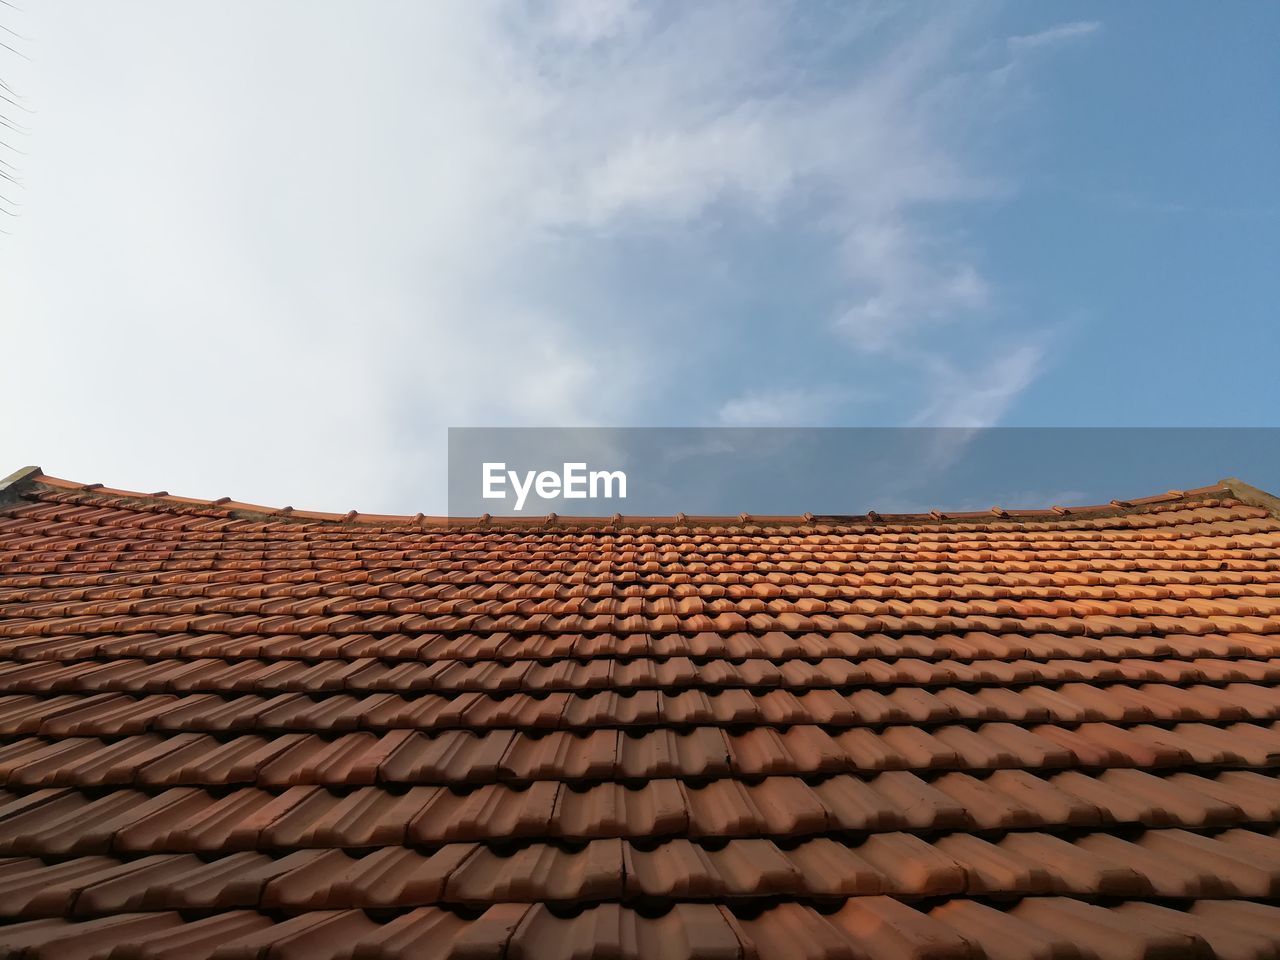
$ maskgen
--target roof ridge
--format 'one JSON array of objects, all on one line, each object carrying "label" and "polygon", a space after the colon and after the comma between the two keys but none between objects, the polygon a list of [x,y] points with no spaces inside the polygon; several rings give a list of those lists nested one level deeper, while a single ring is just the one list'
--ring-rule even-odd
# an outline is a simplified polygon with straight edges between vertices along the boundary
[{"label": "roof ridge", "polygon": [[27,466],[0,481],[0,506],[18,500],[34,487],[161,503],[170,509],[188,507],[218,510],[236,518],[260,517],[285,522],[309,521],[336,524],[414,526],[421,528],[458,528],[475,527],[529,529],[556,527],[575,528],[611,526],[615,528],[649,526],[692,527],[813,526],[856,523],[875,525],[905,523],[944,523],[958,521],[1056,519],[1079,515],[1118,515],[1148,506],[1207,496],[1230,496],[1280,517],[1280,499],[1233,477],[1211,485],[1100,504],[1069,507],[1009,508],[994,506],[987,511],[933,511],[917,513],[883,513],[873,510],[858,514],[751,515],[726,516],[677,514],[657,516],[615,514],[609,517],[548,515],[521,517],[461,517],[396,514],[366,514],[353,510],[343,513],[303,510],[249,503],[223,497],[213,500],[175,496],[164,491],[149,493],[107,487],[99,483],[87,484],[47,475],[37,466]]},{"label": "roof ridge", "polygon": [[1265,509],[1274,517],[1280,518],[1280,498],[1234,477],[1229,477],[1220,481],[1219,485],[1238,499],[1247,504]]}]

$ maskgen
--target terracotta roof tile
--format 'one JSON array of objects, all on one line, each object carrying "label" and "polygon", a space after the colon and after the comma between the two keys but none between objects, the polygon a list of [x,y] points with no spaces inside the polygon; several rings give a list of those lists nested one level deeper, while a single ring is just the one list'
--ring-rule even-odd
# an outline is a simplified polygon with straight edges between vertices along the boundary
[{"label": "terracotta roof tile", "polygon": [[1145,923],[1130,914],[1094,906],[1078,900],[1060,897],[1056,898],[1029,898],[1010,911],[1012,915],[1092,952],[1107,956],[1124,957],[1147,957],[1155,955],[1186,956],[1204,955],[1208,946],[1196,937]]},{"label": "terracotta roof tile", "polygon": [[[1274,949],[1274,937],[1239,924],[1206,922],[1195,914],[1149,903],[1131,902],[1116,908],[1116,912],[1137,922],[1162,931],[1202,940],[1217,957],[1265,956]],[[1217,901],[1218,906],[1232,906],[1230,901]]]},{"label": "terracotta roof tile", "polygon": [[1270,957],[1280,939],[1280,605],[1280,525],[1275,503],[1237,484],[1071,511],[866,518],[660,518],[469,523],[288,511],[105,490],[32,474],[0,509],[0,951],[24,956],[581,957],[1043,958]]}]

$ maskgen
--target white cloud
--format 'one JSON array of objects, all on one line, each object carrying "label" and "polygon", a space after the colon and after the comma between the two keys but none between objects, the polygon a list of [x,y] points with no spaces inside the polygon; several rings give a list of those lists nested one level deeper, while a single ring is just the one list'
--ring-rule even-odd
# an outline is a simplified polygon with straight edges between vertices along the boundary
[{"label": "white cloud", "polygon": [[778,155],[777,126],[768,116],[753,116],[749,109],[713,119],[707,126],[698,129],[654,131],[613,146],[594,169],[588,169],[582,183],[566,185],[561,208],[550,215],[561,223],[605,226],[627,218],[679,221],[697,217],[719,198],[740,203],[760,214],[776,204],[792,183],[795,168],[788,157]]},{"label": "white cloud", "polygon": [[559,0],[551,4],[550,24],[552,33],[561,38],[587,44],[609,39],[635,26],[643,20],[643,12],[636,0]]},{"label": "white cloud", "polygon": [[[26,145],[27,203],[17,233],[0,248],[0,319],[9,356],[7,391],[24,409],[0,422],[0,451],[11,466],[31,459],[60,474],[134,487],[363,510],[441,508],[445,425],[559,425],[651,421],[675,393],[669,356],[690,330],[684,289],[657,289],[627,244],[639,236],[688,259],[691,279],[728,263],[723,290],[754,280],[709,233],[718,223],[765,246],[802,234],[828,249],[842,290],[829,305],[791,320],[814,339],[842,330],[829,349],[872,348],[904,356],[924,330],[986,311],[998,297],[964,240],[936,232],[926,214],[991,194],[991,178],[965,155],[963,127],[983,120],[954,48],[967,34],[954,17],[887,24],[884,11],[855,10],[797,39],[789,7],[767,3],[645,4],[568,0],[542,8],[475,2],[405,5],[229,3],[208,19],[159,0],[43,7],[28,15],[42,43],[27,80],[40,119]],[[818,416],[846,387],[820,383],[758,392],[719,365],[713,336],[685,367],[706,372],[698,408],[680,408],[687,421],[796,422]],[[1035,369],[994,371],[1010,388],[966,397],[958,374],[947,395],[975,420],[999,415]],[[731,328],[734,307],[710,285],[702,308],[709,324]]]},{"label": "white cloud", "polygon": [[868,291],[866,297],[852,304],[837,318],[836,326],[858,349],[869,352],[884,352],[908,339],[924,327],[969,315],[990,305],[991,286],[974,265],[949,252],[934,250],[919,228],[901,219],[884,223],[869,222],[858,226],[845,240],[845,251],[853,274]]}]

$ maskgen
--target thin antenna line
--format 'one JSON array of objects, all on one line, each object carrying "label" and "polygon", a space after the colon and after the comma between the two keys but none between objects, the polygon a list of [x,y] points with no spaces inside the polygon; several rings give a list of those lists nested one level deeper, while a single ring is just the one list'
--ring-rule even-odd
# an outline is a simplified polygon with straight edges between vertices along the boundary
[{"label": "thin antenna line", "polygon": [[3,94],[0,94],[0,99],[28,113],[35,113],[34,109],[27,107],[21,103],[8,97]]},{"label": "thin antenna line", "polygon": [[[21,192],[25,189],[18,168],[6,159],[0,159],[0,187]],[[5,82],[0,79],[0,105],[6,104],[21,111],[26,115],[35,112],[23,102],[25,98]],[[0,211],[6,218],[17,219],[23,205],[7,192],[0,191]],[[6,130],[12,131],[19,136],[28,135],[29,129],[5,113],[0,111],[0,135]],[[0,51],[5,51],[25,61],[30,61],[30,57],[12,44],[0,38]],[[14,42],[26,42],[27,38],[7,25],[0,24],[0,36],[12,38]],[[0,137],[0,147],[20,156],[26,156],[25,152],[19,149],[3,137]],[[0,0],[0,6],[21,12],[20,8],[10,0]],[[0,230],[4,236],[13,236],[9,230]]]}]

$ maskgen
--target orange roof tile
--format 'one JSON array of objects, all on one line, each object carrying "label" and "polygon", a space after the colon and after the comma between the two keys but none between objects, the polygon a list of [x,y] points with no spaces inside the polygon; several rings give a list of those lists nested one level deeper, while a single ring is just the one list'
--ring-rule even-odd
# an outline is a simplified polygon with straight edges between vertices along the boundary
[{"label": "orange roof tile", "polygon": [[1280,502],[1237,481],[1094,507],[934,515],[471,519],[332,514],[112,490],[24,472],[0,484],[0,922],[0,956],[714,958],[1271,957],[1280,943]]}]

